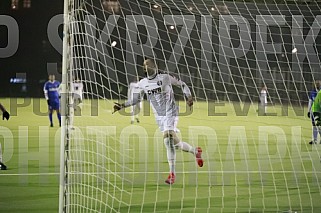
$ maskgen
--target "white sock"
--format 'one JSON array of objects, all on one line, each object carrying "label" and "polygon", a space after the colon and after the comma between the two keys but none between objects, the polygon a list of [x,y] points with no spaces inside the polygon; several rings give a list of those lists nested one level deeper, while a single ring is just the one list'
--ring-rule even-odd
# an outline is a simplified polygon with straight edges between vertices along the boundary
[{"label": "white sock", "polygon": [[164,139],[164,143],[166,147],[167,151],[167,157],[169,165],[170,171],[171,173],[175,173],[175,166],[176,156],[176,152],[174,144],[174,142],[173,138],[170,138],[168,137]]},{"label": "white sock", "polygon": [[179,143],[175,145],[178,149],[183,150],[181,151],[189,152],[195,155],[196,153],[196,149],[189,144],[185,142],[181,141]]}]

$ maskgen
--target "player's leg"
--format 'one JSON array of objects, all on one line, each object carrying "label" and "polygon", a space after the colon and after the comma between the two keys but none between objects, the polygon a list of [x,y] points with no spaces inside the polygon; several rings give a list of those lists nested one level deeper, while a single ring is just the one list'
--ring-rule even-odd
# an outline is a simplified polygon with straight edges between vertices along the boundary
[{"label": "player's leg", "polygon": [[319,143],[317,141],[317,137],[318,131],[321,136],[321,116],[319,112],[313,112],[312,118],[313,120],[312,119],[313,129],[313,141],[309,142],[309,144],[315,144]]},{"label": "player's leg", "polygon": [[175,181],[175,169],[176,157],[176,153],[174,141],[175,132],[174,131],[174,123],[170,122],[172,120],[170,119],[169,119],[165,116],[156,116],[156,121],[159,127],[161,132],[163,132],[164,146],[165,144],[167,154],[167,158],[169,165],[170,173],[168,177],[165,181],[165,183],[169,184],[173,184]]},{"label": "player's leg", "polygon": [[174,140],[179,142],[175,143],[175,148],[182,150],[182,151],[191,153],[195,155],[197,153],[196,148],[195,148],[186,142],[182,141],[177,137],[178,138]]},{"label": "player's leg", "polygon": [[56,101],[53,106],[53,108],[57,113],[57,117],[59,122],[59,126],[61,126],[61,116],[60,109],[60,105],[59,101]]},{"label": "player's leg", "polygon": [[202,167],[203,165],[203,161],[201,156],[202,154],[202,149],[199,147],[194,147],[189,144],[188,143],[181,140],[180,140],[176,134],[176,132],[180,132],[179,131],[177,128],[178,120],[178,116],[174,117],[174,131],[175,129],[174,140],[175,148],[187,152],[191,153],[196,156],[196,160],[199,166]]},{"label": "player's leg", "polygon": [[59,109],[55,110],[57,111],[57,117],[59,121],[59,126],[61,126],[61,114]]},{"label": "player's leg", "polygon": [[48,103],[48,115],[50,123],[50,127],[53,127],[53,121],[52,117],[53,111],[53,104],[51,100],[49,98]]},{"label": "player's leg", "polygon": [[6,170],[7,168],[7,166],[0,161],[0,170]]},{"label": "player's leg", "polygon": [[0,145],[0,170],[6,170],[7,168],[7,166],[3,163],[2,162],[2,151],[1,142]]},{"label": "player's leg", "polygon": [[259,104],[258,113],[259,116],[263,116],[266,115],[266,111],[267,107],[265,103],[264,102],[260,102]]},{"label": "player's leg", "polygon": [[73,99],[74,103],[73,104],[74,111],[78,113],[76,114],[79,115],[81,114],[82,107],[83,105],[81,96],[77,95],[79,94],[74,94]]},{"label": "player's leg", "polygon": [[131,124],[134,124],[135,116],[135,105],[131,106]]},{"label": "player's leg", "polygon": [[172,130],[166,130],[163,132],[164,142],[167,152],[167,157],[169,165],[170,173],[166,181],[165,179],[165,182],[169,184],[173,184],[175,181],[175,170],[176,156],[176,152],[174,142],[174,136],[175,132]]},{"label": "player's leg", "polygon": [[312,141],[316,143],[317,143],[317,139],[318,133],[319,132],[318,127],[317,128],[314,124],[313,127],[313,137]]},{"label": "player's leg", "polygon": [[52,116],[53,112],[52,106],[49,105],[49,112],[48,116],[49,114],[50,127],[53,127],[53,120]]},{"label": "player's leg", "polygon": [[[182,141],[178,138],[176,134],[175,135],[175,146],[176,148],[186,152],[190,152],[190,153],[194,154],[196,153],[195,148],[191,146],[191,145],[186,142]],[[180,132],[178,128],[177,129],[178,120],[178,116],[175,116],[174,123],[174,127],[175,133],[178,132]]]},{"label": "player's leg", "polygon": [[262,101],[260,105],[261,105],[260,115],[261,115],[265,116],[267,111],[267,104],[263,102]]},{"label": "player's leg", "polygon": [[170,174],[165,182],[169,184],[173,184],[175,181],[175,171],[176,153],[175,149],[177,148],[187,152],[189,152],[195,155],[197,163],[201,168],[203,165],[203,160],[201,156],[203,150],[199,147],[195,148],[190,145],[187,143],[180,140],[177,136],[174,130],[175,130],[175,119],[177,122],[176,116],[172,116],[166,117],[168,116],[161,118],[157,118],[157,122],[159,125],[161,130],[165,130],[163,131],[164,137],[164,143],[166,147],[167,151],[167,156],[169,164],[170,170]]},{"label": "player's leg", "polygon": [[81,111],[81,102],[80,97],[79,99],[76,95],[73,99],[73,105],[74,111],[78,113],[78,111]]},{"label": "player's leg", "polygon": [[78,105],[77,110],[77,115],[81,115],[83,106],[83,102],[82,98],[79,98],[77,104],[78,102],[77,107]]},{"label": "player's leg", "polygon": [[[312,115],[313,119],[313,135],[315,143],[318,143],[317,138],[318,132],[320,136],[320,145],[321,143],[321,123],[320,119],[321,121],[321,116],[319,112],[317,112]],[[314,116],[316,115],[318,123],[317,125],[314,121]]]},{"label": "player's leg", "polygon": [[203,166],[202,151],[201,147],[194,147],[189,144],[188,143],[183,141],[178,138],[176,134],[175,134],[174,138],[175,148],[187,152],[191,153],[196,156],[196,161],[199,167],[201,167]]},{"label": "player's leg", "polygon": [[139,117],[140,112],[142,108],[142,102],[140,102],[136,104],[135,117],[137,123],[139,123],[140,122]]},{"label": "player's leg", "polygon": [[315,124],[314,117],[312,113],[311,117],[312,125],[312,139],[309,143],[309,144],[313,144],[317,143],[318,128]]},{"label": "player's leg", "polygon": [[81,116],[82,110],[82,101],[81,97],[77,94],[74,94],[73,105],[73,111],[69,113],[71,113],[69,117],[69,124],[72,130],[74,130],[74,117],[77,116]]}]

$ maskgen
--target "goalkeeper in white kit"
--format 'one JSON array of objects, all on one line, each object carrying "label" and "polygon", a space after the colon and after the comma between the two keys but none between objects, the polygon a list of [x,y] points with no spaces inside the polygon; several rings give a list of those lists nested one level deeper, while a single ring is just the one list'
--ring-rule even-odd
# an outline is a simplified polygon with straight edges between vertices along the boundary
[{"label": "goalkeeper in white kit", "polygon": [[176,148],[193,154],[199,167],[203,167],[203,160],[201,156],[203,150],[199,147],[193,147],[189,144],[180,140],[175,133],[175,121],[178,115],[178,108],[176,105],[172,85],[182,88],[184,94],[187,98],[187,105],[191,107],[193,105],[193,101],[190,90],[185,83],[167,74],[160,73],[158,69],[155,61],[151,59],[144,60],[144,69],[146,73],[146,77],[138,82],[138,85],[140,89],[139,93],[135,94],[132,99],[122,104],[115,103],[114,108],[114,112],[126,107],[128,107],[136,104],[141,100],[141,96],[145,93],[150,102],[158,124],[160,129],[163,133],[164,143],[167,150],[167,157],[170,169],[170,173],[168,177],[165,181],[168,184],[174,184],[176,176],[175,174]]}]

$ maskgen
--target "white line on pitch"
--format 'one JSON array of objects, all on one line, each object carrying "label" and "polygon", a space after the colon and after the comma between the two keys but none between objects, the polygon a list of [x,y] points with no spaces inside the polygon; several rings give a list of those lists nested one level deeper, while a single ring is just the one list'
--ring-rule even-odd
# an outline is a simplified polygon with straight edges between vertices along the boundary
[{"label": "white line on pitch", "polygon": [[[301,171],[188,171],[186,172],[177,172],[175,173],[182,174],[197,174],[195,173],[205,174],[210,173],[208,174],[219,173],[223,173],[248,174],[257,174],[261,173],[268,174],[279,174],[286,173],[307,174],[321,174],[321,171],[305,171],[307,172]],[[143,172],[139,171],[135,172],[115,172],[109,171],[111,172],[91,172],[93,173],[85,172],[81,172],[75,173],[77,172],[71,172],[68,174],[73,175],[78,175],[107,174],[109,173],[114,174],[143,174],[141,173],[150,174],[158,174],[156,173],[162,174],[166,174],[169,172]],[[61,173],[27,173],[11,174],[7,173],[1,174],[0,172],[0,176],[43,176],[58,175]]]},{"label": "white line on pitch", "polygon": [[55,175],[59,175],[59,173],[22,173],[14,174],[10,173],[12,174],[7,173],[3,174],[0,173],[0,176],[48,176]]}]

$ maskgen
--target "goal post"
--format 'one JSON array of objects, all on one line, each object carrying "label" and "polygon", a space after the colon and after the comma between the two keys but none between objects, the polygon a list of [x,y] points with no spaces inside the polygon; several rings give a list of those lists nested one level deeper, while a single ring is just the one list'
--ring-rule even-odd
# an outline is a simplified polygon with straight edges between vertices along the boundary
[{"label": "goal post", "polygon": [[71,33],[73,29],[70,21],[73,17],[73,12],[71,10],[74,0],[64,0],[63,42],[62,69],[61,96],[60,100],[61,102],[60,111],[61,109],[61,124],[60,161],[59,194],[59,213],[69,212],[67,209],[69,197],[68,196],[67,183],[68,185],[68,171],[69,149],[71,125],[70,121],[70,117],[73,116],[73,108],[72,87],[73,79],[72,62],[70,62],[73,53],[72,48],[72,42],[73,38]]},{"label": "goal post", "polygon": [[[321,197],[320,148],[306,145],[310,139],[311,121],[306,118],[309,91],[314,89],[314,82],[321,79],[321,31],[321,3],[315,0],[304,1],[268,0],[257,1],[227,0],[220,1],[208,0],[64,0],[64,19],[62,77],[62,97],[61,102],[62,116],[60,160],[59,212],[182,212],[186,209],[191,212],[251,211],[294,212],[317,212],[321,209],[318,203]],[[179,89],[175,90],[175,97],[180,108],[179,135],[195,146],[204,146],[204,168],[198,169],[195,165],[195,159],[189,155],[177,153],[177,183],[169,187],[163,185],[168,172],[166,153],[162,138],[147,101],[143,101],[143,115],[140,123],[130,124],[130,112],[126,110],[112,114],[114,102],[125,102],[129,85],[135,79],[144,77],[143,62],[145,58],[155,58],[160,70],[173,75],[187,84],[191,91],[195,101],[193,113],[185,107],[184,96]],[[77,77],[84,85],[84,97],[81,109],[76,107],[73,99],[73,82]]]}]

